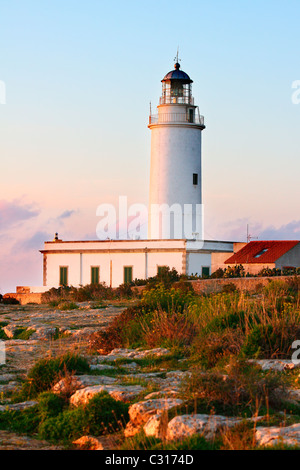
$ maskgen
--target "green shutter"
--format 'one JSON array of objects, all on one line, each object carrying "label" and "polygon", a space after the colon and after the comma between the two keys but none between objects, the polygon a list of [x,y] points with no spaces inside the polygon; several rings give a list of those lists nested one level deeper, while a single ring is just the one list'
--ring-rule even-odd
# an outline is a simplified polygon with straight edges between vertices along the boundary
[{"label": "green shutter", "polygon": [[68,285],[68,267],[60,267],[60,284],[61,286],[65,286]]},{"label": "green shutter", "polygon": [[99,267],[91,267],[91,283],[94,284],[99,284]]},{"label": "green shutter", "polygon": [[124,267],[124,281],[125,285],[127,283],[131,283],[132,281],[132,267]]}]

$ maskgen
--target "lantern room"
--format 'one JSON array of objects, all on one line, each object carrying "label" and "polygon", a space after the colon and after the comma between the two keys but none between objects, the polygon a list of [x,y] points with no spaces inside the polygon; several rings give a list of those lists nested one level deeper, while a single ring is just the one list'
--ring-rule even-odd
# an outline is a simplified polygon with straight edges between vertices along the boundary
[{"label": "lantern room", "polygon": [[184,72],[180,70],[180,64],[176,61],[174,68],[174,70],[169,72],[162,80],[162,95],[160,99],[160,105],[167,104],[184,104],[193,105],[194,101],[192,95],[192,81],[188,75]]}]

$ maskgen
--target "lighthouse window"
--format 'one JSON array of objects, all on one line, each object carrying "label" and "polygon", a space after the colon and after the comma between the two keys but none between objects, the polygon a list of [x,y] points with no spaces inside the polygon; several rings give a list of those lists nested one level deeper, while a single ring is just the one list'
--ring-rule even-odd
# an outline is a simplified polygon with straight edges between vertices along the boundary
[{"label": "lighthouse window", "polygon": [[193,174],[193,185],[198,185],[198,174]]},{"label": "lighthouse window", "polygon": [[194,111],[193,109],[189,109],[188,112],[189,112],[188,117],[188,121],[191,123],[195,122],[194,121]]}]

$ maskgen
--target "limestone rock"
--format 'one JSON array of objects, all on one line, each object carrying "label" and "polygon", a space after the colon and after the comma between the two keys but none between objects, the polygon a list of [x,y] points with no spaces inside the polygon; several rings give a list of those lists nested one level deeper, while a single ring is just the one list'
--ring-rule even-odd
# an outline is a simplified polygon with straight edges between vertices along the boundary
[{"label": "limestone rock", "polygon": [[299,423],[286,427],[257,427],[256,432],[256,439],[257,445],[262,446],[273,446],[277,444],[287,445],[294,446],[300,446],[300,424]]},{"label": "limestone rock", "polygon": [[105,391],[117,401],[128,402],[132,400],[142,392],[144,388],[138,385],[132,386],[125,386],[115,385],[97,385],[83,388],[78,390],[72,395],[69,402],[75,406],[88,403],[92,397],[101,392]]},{"label": "limestone rock", "polygon": [[56,327],[42,326],[40,327],[35,328],[36,331],[31,335],[31,339],[36,340],[48,340],[54,337],[57,331]]},{"label": "limestone rock", "polygon": [[17,325],[13,324],[9,324],[9,325],[3,327],[3,330],[7,337],[11,339],[13,338],[17,330],[19,330],[19,327]]},{"label": "limestone rock", "polygon": [[[160,424],[160,420],[159,419],[163,412],[171,409],[181,405],[184,402],[180,399],[172,398],[159,398],[157,399],[152,399],[139,402],[132,405],[129,409],[129,413],[130,421],[126,427],[124,432],[126,437],[132,436],[136,434],[143,426],[147,424],[151,417],[158,414],[158,418],[152,420],[146,428],[149,433],[153,432],[154,434],[148,434],[150,435],[154,435],[156,432]],[[156,431],[151,431],[150,428],[153,429],[153,426]]]},{"label": "limestone rock", "polygon": [[268,359],[267,359],[263,359],[265,360],[249,360],[249,362],[252,362],[257,364],[261,366],[262,370],[273,370],[278,371],[291,370],[295,368],[299,368],[300,364],[296,364],[291,360]]},{"label": "limestone rock", "polygon": [[148,350],[134,349],[117,348],[112,350],[109,354],[105,355],[101,355],[97,357],[98,362],[107,361],[107,360],[112,361],[122,358],[138,360],[139,359],[143,359],[147,357],[152,356],[158,357],[169,354],[171,352],[165,348],[156,348]]},{"label": "limestone rock", "polygon": [[25,401],[27,402],[23,402],[15,404],[0,405],[0,411],[12,410],[16,411],[17,410],[23,410],[34,406],[38,404],[38,402],[34,401]]},{"label": "limestone rock", "polygon": [[196,414],[194,415],[185,415],[177,416],[171,420],[168,424],[166,436],[167,440],[173,440],[180,439],[192,436],[194,434],[202,434],[209,438],[213,437],[217,430],[221,428],[225,428],[234,426],[242,420],[238,418],[230,418],[218,415]]},{"label": "limestone rock", "polygon": [[74,441],[73,440],[73,444],[84,450],[102,450],[104,449],[102,444],[100,440],[92,436],[82,436],[82,437]]},{"label": "limestone rock", "polygon": [[104,376],[96,376],[86,375],[76,376],[76,375],[71,377],[71,381],[70,382],[64,378],[57,383],[53,386],[52,391],[56,393],[61,393],[65,392],[67,387],[71,387],[75,391],[87,387],[92,386],[112,384],[116,382],[115,378]]}]

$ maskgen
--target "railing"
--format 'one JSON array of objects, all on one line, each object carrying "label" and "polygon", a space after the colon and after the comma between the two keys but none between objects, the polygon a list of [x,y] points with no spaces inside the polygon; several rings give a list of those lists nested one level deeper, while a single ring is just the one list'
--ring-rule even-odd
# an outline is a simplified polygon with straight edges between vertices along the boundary
[{"label": "railing", "polygon": [[188,114],[184,113],[162,113],[164,114],[159,113],[161,114],[150,115],[149,118],[149,124],[173,123],[187,123],[199,125],[204,126],[204,117],[199,114],[198,113],[193,116],[189,116]]},{"label": "railing", "polygon": [[167,94],[169,95],[164,95],[160,97],[159,103],[160,105],[165,104],[187,104],[194,105],[194,98],[191,96],[174,96]]}]

